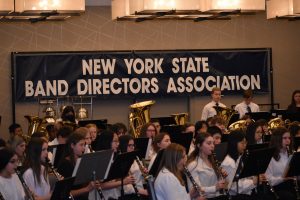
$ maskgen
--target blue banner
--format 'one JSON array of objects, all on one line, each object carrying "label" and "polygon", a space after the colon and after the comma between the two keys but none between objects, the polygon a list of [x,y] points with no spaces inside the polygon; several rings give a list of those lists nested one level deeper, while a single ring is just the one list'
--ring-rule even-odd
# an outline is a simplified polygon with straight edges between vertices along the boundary
[{"label": "blue banner", "polygon": [[266,93],[269,91],[269,76],[271,49],[236,49],[234,50],[189,50],[165,51],[87,52],[73,52],[21,53],[13,53],[13,74],[15,82],[15,93],[16,101],[25,101],[32,100],[38,97],[75,96],[93,96],[101,98],[124,97],[149,98],[153,97],[197,95],[208,95],[214,86],[221,88],[223,94],[236,94],[245,89],[251,89],[257,92]]}]

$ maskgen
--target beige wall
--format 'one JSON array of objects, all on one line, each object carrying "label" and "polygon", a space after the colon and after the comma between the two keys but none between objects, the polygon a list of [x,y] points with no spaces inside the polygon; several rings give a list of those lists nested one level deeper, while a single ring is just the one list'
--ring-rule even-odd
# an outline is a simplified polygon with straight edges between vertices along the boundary
[{"label": "beige wall", "polygon": [[[290,100],[291,93],[295,88],[300,89],[298,80],[300,72],[299,62],[300,52],[300,21],[293,22],[276,20],[266,20],[265,13],[249,16],[237,17],[227,21],[206,21],[197,23],[190,21],[148,21],[140,23],[110,21],[110,7],[90,7],[82,17],[75,17],[63,22],[42,22],[33,24],[20,22],[0,23],[0,113],[2,120],[0,131],[2,137],[7,137],[7,128],[12,121],[11,101],[10,60],[10,53],[16,51],[68,51],[91,50],[115,50],[194,49],[250,48],[271,47],[273,51],[275,101],[280,103],[282,107],[286,107]],[[127,123],[128,105],[132,103],[128,100],[97,100],[94,104],[94,118],[108,118],[110,123],[119,121]],[[152,116],[166,116],[172,113],[186,112],[188,101],[184,98],[178,99],[158,99],[151,111]],[[23,116],[27,114],[36,115],[39,107],[35,104],[17,104],[17,120],[26,130],[27,124]],[[190,99],[191,122],[200,118],[203,105],[208,101],[208,97],[194,97]],[[240,101],[239,97],[230,96],[224,97],[223,102],[228,105],[236,104]],[[270,103],[269,96],[260,96],[255,98],[258,103]]]}]

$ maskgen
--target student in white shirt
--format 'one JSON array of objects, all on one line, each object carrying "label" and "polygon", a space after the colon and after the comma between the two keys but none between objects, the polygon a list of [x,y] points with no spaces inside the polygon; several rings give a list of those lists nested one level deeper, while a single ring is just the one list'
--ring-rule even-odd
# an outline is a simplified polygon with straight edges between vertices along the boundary
[{"label": "student in white shirt", "polygon": [[222,107],[224,108],[227,106],[220,102],[221,98],[221,89],[216,87],[212,89],[211,93],[212,101],[204,106],[202,113],[202,115],[201,120],[205,120],[206,121],[207,119],[212,117],[216,115],[217,114],[215,109],[214,106],[218,107]]},{"label": "student in white shirt", "polygon": [[290,133],[289,134],[288,130],[282,127],[279,127],[273,131],[270,143],[270,147],[275,147],[275,152],[268,167],[266,171],[266,175],[269,182],[274,189],[278,196],[282,199],[296,199],[296,197],[293,182],[293,178],[288,177],[284,177],[285,170],[287,169],[287,165],[289,160],[289,154],[287,149],[292,150],[293,146]]},{"label": "student in white shirt", "polygon": [[246,137],[248,144],[262,144],[263,142],[263,129],[259,122],[251,122],[247,127],[246,133]]},{"label": "student in white shirt", "polygon": [[247,142],[245,136],[243,132],[238,130],[237,130],[230,132],[228,139],[228,153],[221,165],[221,167],[229,174],[226,178],[229,184],[228,185],[229,192],[233,199],[254,199],[251,195],[252,191],[256,186],[257,182],[257,178],[255,177],[243,178],[238,180],[238,191],[237,188],[237,182],[233,181],[235,177],[236,173],[240,173],[240,169],[242,168],[243,163],[244,153],[246,149]]},{"label": "student in white shirt", "polygon": [[14,152],[13,150],[6,148],[4,148],[0,150],[0,192],[4,200],[25,200],[25,193],[19,178],[18,177],[15,172],[16,167],[17,169],[18,163],[18,157]]},{"label": "student in white shirt", "polygon": [[259,112],[260,110],[258,105],[253,102],[253,94],[252,90],[248,89],[250,90],[245,90],[243,93],[243,98],[244,98],[243,102],[240,103],[235,106],[235,110],[239,113],[241,119],[245,114],[253,112]]},{"label": "student in white shirt", "polygon": [[[185,148],[179,144],[173,143],[166,148],[163,154],[160,166],[159,167],[158,174],[154,182],[154,186],[157,200],[189,200],[192,198],[196,198],[198,195],[194,188],[188,193],[186,190],[184,181],[182,175],[187,159]],[[198,197],[197,200],[203,199],[202,197]]]},{"label": "student in white shirt", "polygon": [[[223,180],[223,175],[225,176],[227,172],[221,172],[221,170],[216,166],[216,162],[211,154],[214,150],[214,141],[212,136],[208,133],[203,133],[197,135],[195,143],[195,149],[189,157],[188,162],[188,169],[191,173],[194,178],[196,183],[200,186],[203,195],[208,199],[215,199],[217,196],[219,200],[227,198],[225,196],[221,197],[222,193],[224,194],[224,190],[226,186],[224,178]],[[188,185],[190,189],[193,186],[190,180],[188,180]]]},{"label": "student in white shirt", "polygon": [[46,164],[46,159],[48,155],[48,151],[47,150],[48,146],[48,142],[45,138],[41,138],[35,137],[36,138],[31,138],[26,150],[26,156],[24,164],[24,166],[26,170],[23,175],[24,180],[27,185],[36,197],[37,199],[46,200],[50,199],[51,195],[50,186],[48,175],[48,168]]}]

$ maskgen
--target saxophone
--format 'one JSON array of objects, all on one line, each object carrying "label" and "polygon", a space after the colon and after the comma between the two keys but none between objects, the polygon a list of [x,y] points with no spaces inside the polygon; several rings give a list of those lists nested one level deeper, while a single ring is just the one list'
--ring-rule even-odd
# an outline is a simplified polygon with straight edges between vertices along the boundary
[{"label": "saxophone", "polygon": [[187,176],[191,182],[196,191],[200,197],[204,197],[203,191],[201,191],[201,187],[197,184],[195,180],[186,166],[184,166],[184,172]]},{"label": "saxophone", "polygon": [[21,182],[25,192],[26,196],[28,200],[35,200],[35,198],[34,194],[29,188],[25,182],[20,171],[16,169],[15,171],[20,180],[20,182]]},{"label": "saxophone", "polygon": [[[297,176],[294,176],[293,179],[294,189],[296,193],[296,199],[299,200],[300,200],[300,196],[299,187],[297,179]],[[292,156],[294,152],[291,151],[288,145],[287,144],[286,149],[288,154],[288,158],[291,154]]]}]

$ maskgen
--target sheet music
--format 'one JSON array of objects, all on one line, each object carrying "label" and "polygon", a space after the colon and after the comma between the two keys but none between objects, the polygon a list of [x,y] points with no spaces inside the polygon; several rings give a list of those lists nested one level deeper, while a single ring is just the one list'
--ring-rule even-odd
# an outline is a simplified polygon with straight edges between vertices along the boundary
[{"label": "sheet music", "polygon": [[111,166],[113,162],[113,158],[114,156],[113,155],[115,154],[112,154],[111,158],[105,173],[104,180],[107,179]]},{"label": "sheet music", "polygon": [[73,177],[75,177],[77,173],[81,160],[81,158],[78,158],[76,162],[76,164],[73,171],[72,176]]},{"label": "sheet music", "polygon": [[151,146],[152,142],[152,141],[151,137],[148,141],[148,144],[146,154],[145,159],[149,159]]}]

